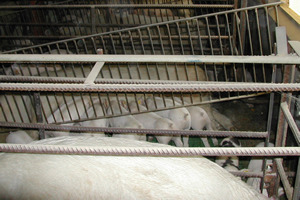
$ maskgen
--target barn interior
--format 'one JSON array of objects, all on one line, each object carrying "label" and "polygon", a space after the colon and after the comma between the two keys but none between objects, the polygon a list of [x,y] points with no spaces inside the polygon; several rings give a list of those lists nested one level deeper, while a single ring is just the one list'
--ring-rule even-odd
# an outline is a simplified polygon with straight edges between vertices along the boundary
[{"label": "barn interior", "polygon": [[[204,147],[210,151],[220,146],[223,139],[228,137],[239,139],[241,147],[246,147],[244,154],[239,154],[239,171],[231,172],[246,182],[250,177],[258,177],[261,181],[259,188],[261,194],[265,188],[269,197],[275,197],[279,199],[299,199],[300,195],[299,154],[288,154],[291,147],[299,147],[300,105],[299,94],[300,70],[299,15],[286,11],[286,4],[280,1],[239,0],[174,0],[140,0],[68,0],[46,1],[5,1],[0,3],[0,77],[1,81],[0,142],[5,143],[8,135],[12,132],[24,130],[35,140],[43,139],[54,136],[86,133],[103,134],[109,137],[123,133],[147,134],[157,136],[165,134],[182,137],[184,146],[184,136],[190,136],[186,147],[195,148]],[[88,123],[94,120],[108,120],[123,116],[136,116],[149,113],[195,107],[203,109],[211,122],[211,128],[199,121],[202,127],[177,130],[149,128],[99,126]],[[249,147],[254,147],[262,142],[264,147],[283,147],[284,154],[272,152],[266,157],[262,157],[263,163],[259,172],[253,173],[247,169],[252,158],[257,157]],[[176,142],[171,140],[168,145],[178,146]],[[216,156],[209,155],[209,159],[215,162]],[[117,102],[118,108],[114,109],[112,103]],[[279,187],[283,188],[283,195],[278,192]],[[267,159],[271,159],[271,164],[267,164]],[[159,142],[155,137],[152,142]]]}]

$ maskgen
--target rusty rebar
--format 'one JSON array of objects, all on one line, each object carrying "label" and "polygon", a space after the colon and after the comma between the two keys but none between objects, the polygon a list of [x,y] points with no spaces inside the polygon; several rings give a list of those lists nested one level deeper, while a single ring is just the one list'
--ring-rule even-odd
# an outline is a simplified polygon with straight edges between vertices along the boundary
[{"label": "rusty rebar", "polygon": [[71,131],[94,132],[102,132],[118,134],[119,133],[131,133],[142,134],[165,135],[171,135],[202,136],[225,137],[260,138],[265,138],[268,133],[266,132],[259,132],[237,131],[214,131],[204,130],[206,131],[200,130],[178,130],[144,129],[123,128],[107,127],[89,127],[73,126],[61,125],[49,124],[27,123],[5,122],[0,122],[0,127],[14,128],[33,129],[42,129],[56,131]]},{"label": "rusty rebar", "polygon": [[79,84],[40,84],[18,83],[2,83],[0,86],[0,91],[45,91],[68,92],[238,92],[236,91],[243,92],[241,91],[256,92],[263,91],[267,92],[300,91],[300,84],[295,83],[287,84],[263,83],[232,83],[224,82],[223,84],[217,83],[209,82],[207,83],[178,85],[170,84],[134,84],[130,85],[118,84],[95,84],[91,85]]},{"label": "rusty rebar", "polygon": [[107,147],[75,146],[53,145],[19,144],[0,144],[0,151],[10,153],[23,153],[46,154],[57,154],[90,155],[122,156],[150,156],[173,157],[181,157],[210,156],[277,156],[300,156],[300,147],[265,147],[257,148],[259,147],[241,148],[191,148],[159,147]]}]

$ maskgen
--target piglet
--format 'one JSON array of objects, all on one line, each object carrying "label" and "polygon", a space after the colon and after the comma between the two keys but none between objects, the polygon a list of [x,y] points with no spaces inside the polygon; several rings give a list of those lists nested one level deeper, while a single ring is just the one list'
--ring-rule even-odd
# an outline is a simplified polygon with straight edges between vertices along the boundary
[{"label": "piglet", "polygon": [[[57,110],[47,117],[47,122],[50,123],[60,122],[77,120],[84,114],[85,110],[89,107],[90,103],[89,99],[87,98],[75,97],[74,100],[72,99],[66,104],[61,105]],[[50,137],[54,137],[65,136],[69,135],[69,132],[63,131],[53,131],[51,132],[47,131],[46,130],[45,135],[46,138]],[[70,122],[72,123],[67,123],[62,125],[67,125],[71,126],[74,125],[74,122]]]},{"label": "piglet", "polygon": [[[87,109],[87,116],[85,112],[81,117],[82,118],[91,118],[95,117],[104,116],[104,113],[101,105],[99,100],[93,102],[93,106]],[[105,118],[101,119],[96,119],[79,122],[79,125],[83,127],[108,127],[108,120]],[[88,135],[92,133],[82,133],[80,134],[76,134],[79,135]],[[104,138],[105,134],[103,133],[99,134],[96,135],[103,136]],[[74,135],[73,133],[72,135]],[[93,133],[92,135],[94,135]]]},{"label": "piglet", "polygon": [[[150,113],[145,113],[134,115],[133,115],[139,122],[143,124],[144,128],[149,129],[161,129],[178,130],[176,124],[172,121],[166,118],[164,118],[152,112],[148,112]],[[158,142],[163,144],[167,144],[172,140],[173,140],[176,146],[181,147],[183,146],[183,144],[180,136],[156,136]],[[129,105],[131,112],[146,111],[146,107],[139,105],[139,111],[135,101],[134,101],[129,104]]]},{"label": "piglet", "polygon": [[10,133],[6,138],[6,143],[19,144],[27,144],[33,141],[33,139],[28,135],[26,131],[20,130],[12,132],[10,132]]},{"label": "piglet", "polygon": [[[110,127],[129,128],[133,128],[142,129],[143,127],[144,126],[131,115],[127,115],[125,116],[113,117],[108,119],[108,123]],[[110,101],[110,105],[111,106],[107,105],[107,114],[110,115],[116,115],[129,113],[129,111],[127,110],[115,100],[111,100],[113,101]],[[118,137],[131,139],[138,140],[146,140],[146,136],[144,135],[130,134],[126,133],[128,134],[113,134],[113,137]]]},{"label": "piglet", "polygon": [[[177,109],[172,109],[154,112],[164,118],[167,118],[174,122],[179,130],[189,130],[191,127],[191,116],[189,112],[186,108],[175,108]],[[173,102],[174,104],[175,102],[175,106],[181,105],[179,103],[170,99],[165,99],[165,104],[167,105],[164,105],[164,101],[163,99],[159,97],[155,97],[155,102],[152,98],[148,98],[146,99],[146,103],[149,109],[151,110],[172,107],[174,106]],[[184,137],[183,143],[184,147],[188,147],[189,146],[188,141],[188,137]],[[155,103],[156,101],[157,108],[156,109]]]},{"label": "piglet", "polygon": [[[203,129],[209,130],[213,130],[210,118],[209,117],[205,110],[198,106],[194,106],[190,107],[187,107],[188,110],[191,116],[191,128],[194,130],[205,130]],[[201,139],[202,139],[204,146],[208,147],[210,146],[208,141],[206,137],[202,137]],[[217,146],[218,142],[216,138],[212,138],[213,144]]]},{"label": "piglet", "polygon": [[21,130],[17,130],[19,131],[10,132],[10,133],[6,138],[6,143],[21,144],[26,144],[31,142],[34,140],[26,133],[28,132]]}]

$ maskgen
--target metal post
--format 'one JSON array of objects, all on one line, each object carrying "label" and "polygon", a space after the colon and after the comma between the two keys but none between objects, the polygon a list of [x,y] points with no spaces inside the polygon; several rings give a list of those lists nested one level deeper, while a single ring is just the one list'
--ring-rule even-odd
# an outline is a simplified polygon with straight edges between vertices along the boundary
[{"label": "metal post", "polygon": [[[43,123],[43,119],[41,106],[40,93],[37,92],[33,94],[35,107],[36,117],[38,123]],[[45,130],[41,128],[39,130],[39,139],[45,139]]]},{"label": "metal post", "polygon": [[[288,125],[285,119],[285,117],[281,109],[280,108],[279,113],[277,128],[276,139],[275,146],[277,147],[281,146],[285,146]],[[285,27],[276,27],[276,34],[277,50],[277,54],[281,56],[284,56],[288,54],[287,41],[286,31]],[[283,83],[289,83],[291,82],[292,72],[293,65],[286,65],[284,66],[283,79]],[[292,93],[284,93],[281,95],[281,99],[280,101],[281,103],[286,101],[288,105],[289,108],[290,106],[290,100],[289,95]],[[280,180],[277,172],[277,178],[274,184],[274,188],[273,192],[276,194],[279,187]],[[273,163],[274,168],[273,169],[276,173],[277,169],[276,163]]]},{"label": "metal post", "polygon": [[[245,18],[246,13],[244,12],[242,12],[241,15],[240,30],[241,34],[242,48],[245,52],[245,43],[246,31],[246,16]],[[241,1],[241,8],[243,8],[247,7],[247,0],[243,0],[245,1]],[[244,52],[241,53],[245,54],[246,53]],[[235,3],[236,5],[236,2]]]}]

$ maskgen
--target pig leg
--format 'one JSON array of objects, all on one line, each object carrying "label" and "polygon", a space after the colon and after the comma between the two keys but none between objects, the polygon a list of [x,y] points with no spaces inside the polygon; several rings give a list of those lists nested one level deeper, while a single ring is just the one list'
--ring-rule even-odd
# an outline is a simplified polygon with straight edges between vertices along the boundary
[{"label": "pig leg", "polygon": [[204,138],[201,138],[203,143],[205,147],[210,147],[210,145],[208,141],[207,137],[202,137]]},{"label": "pig leg", "polygon": [[183,147],[183,144],[181,140],[181,137],[173,137],[172,139],[177,147]]},{"label": "pig leg", "polygon": [[[218,142],[217,138],[211,137],[212,141],[214,146],[218,146]],[[206,128],[208,130],[213,130],[211,123],[207,125]],[[206,140],[207,140],[207,139],[206,138]]]},{"label": "pig leg", "polygon": [[142,141],[146,141],[147,140],[146,135],[141,134],[140,136],[139,134],[139,140]]},{"label": "pig leg", "polygon": [[156,138],[158,142],[159,143],[168,145],[169,141],[170,143],[171,137],[169,136],[157,136]]},{"label": "pig leg", "polygon": [[183,146],[185,147],[189,147],[189,136],[182,136],[183,138],[182,137],[183,141]]}]

